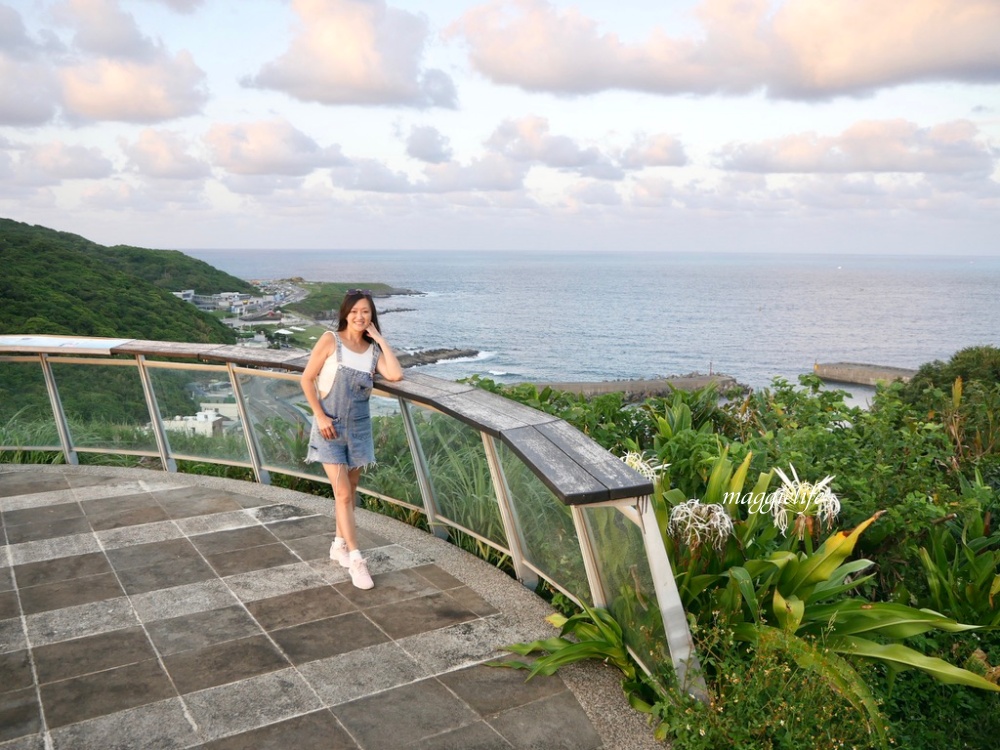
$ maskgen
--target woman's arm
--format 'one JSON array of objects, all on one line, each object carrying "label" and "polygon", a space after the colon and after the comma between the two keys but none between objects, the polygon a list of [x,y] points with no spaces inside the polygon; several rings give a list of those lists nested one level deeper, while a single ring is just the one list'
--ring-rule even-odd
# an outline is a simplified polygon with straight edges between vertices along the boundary
[{"label": "woman's arm", "polygon": [[315,345],[311,353],[310,358],[301,377],[301,386],[304,394],[313,412],[317,428],[324,438],[329,439],[336,437],[331,418],[323,411],[317,388],[317,381],[320,373],[327,359],[334,352],[335,340],[333,334],[327,331],[320,338]]},{"label": "woman's arm", "polygon": [[370,325],[367,330],[368,335],[378,344],[382,352],[376,365],[376,371],[387,381],[393,382],[402,380],[403,376],[402,368],[396,356],[387,342],[374,325]]}]

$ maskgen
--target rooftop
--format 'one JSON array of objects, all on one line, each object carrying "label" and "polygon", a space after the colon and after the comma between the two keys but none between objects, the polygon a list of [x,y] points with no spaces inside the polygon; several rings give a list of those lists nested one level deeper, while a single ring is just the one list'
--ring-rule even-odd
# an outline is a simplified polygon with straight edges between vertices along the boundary
[{"label": "rooftop", "polygon": [[626,705],[616,671],[598,664],[581,664],[526,682],[524,672],[483,665],[504,655],[502,645],[554,635],[547,603],[495,568],[449,544],[397,521],[358,510],[358,531],[377,587],[367,592],[353,588],[345,571],[327,558],[333,527],[329,499],[258,484],[191,475],[105,467],[3,465],[0,471],[0,750],[143,748],[281,748],[337,750],[391,748],[657,748],[643,719]]}]

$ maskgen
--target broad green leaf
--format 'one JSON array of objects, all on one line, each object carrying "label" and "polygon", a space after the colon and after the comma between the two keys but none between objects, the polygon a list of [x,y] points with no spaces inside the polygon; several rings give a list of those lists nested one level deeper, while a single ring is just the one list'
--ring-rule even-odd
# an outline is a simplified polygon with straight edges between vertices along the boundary
[{"label": "broad green leaf", "polygon": [[793,633],[798,629],[803,617],[805,608],[804,602],[795,596],[791,596],[786,599],[781,596],[780,592],[776,589],[773,596],[772,607],[781,629],[789,633]]},{"label": "broad green leaf", "polygon": [[829,537],[813,554],[808,556],[800,565],[796,574],[787,587],[782,587],[785,595],[800,594],[800,588],[826,580],[844,561],[852,552],[860,536],[883,512],[879,512],[863,522],[850,532],[844,531],[837,532]]},{"label": "broad green leaf", "polygon": [[898,644],[882,645],[866,639],[852,636],[834,636],[827,640],[827,646],[838,653],[880,661],[900,671],[911,668],[921,669],[942,683],[962,685],[1000,693],[1000,687],[969,671],[955,666],[939,658],[926,656],[908,647]]}]

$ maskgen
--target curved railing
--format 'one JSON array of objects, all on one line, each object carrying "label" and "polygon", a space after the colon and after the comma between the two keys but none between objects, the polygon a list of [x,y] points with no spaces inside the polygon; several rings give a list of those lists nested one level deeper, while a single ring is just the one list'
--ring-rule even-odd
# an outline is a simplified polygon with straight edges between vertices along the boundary
[{"label": "curved railing", "polygon": [[[648,499],[651,483],[563,420],[474,387],[409,371],[400,383],[378,380],[371,400],[378,466],[363,475],[361,492],[424,514],[432,530],[444,538],[453,527],[510,556],[518,579],[533,589],[540,578],[575,601],[609,609],[623,626],[627,645],[646,670],[655,675],[672,664],[681,685],[697,660],[654,512]],[[69,465],[78,463],[80,453],[157,457],[166,471],[177,471],[177,461],[209,462],[249,468],[260,482],[270,482],[270,472],[323,480],[322,467],[304,463],[311,415],[298,381],[309,357],[298,351],[122,339],[0,335],[0,384],[7,384],[0,402],[0,452],[59,451]]]}]

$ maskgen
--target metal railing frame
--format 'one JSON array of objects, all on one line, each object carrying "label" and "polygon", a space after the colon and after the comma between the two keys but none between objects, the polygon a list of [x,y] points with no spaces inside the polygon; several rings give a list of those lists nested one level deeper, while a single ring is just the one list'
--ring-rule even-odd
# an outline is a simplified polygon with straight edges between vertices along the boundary
[{"label": "metal railing frame", "polygon": [[[640,529],[666,635],[668,648],[679,685],[686,686],[691,694],[704,699],[706,693],[693,643],[665,547],[660,536],[651,502],[646,495],[603,502],[570,505],[572,518],[586,573],[591,603],[594,607],[607,607],[610,601],[607,584],[601,574],[596,543],[585,510],[594,507],[614,508]],[[151,367],[199,371],[225,371],[231,384],[246,441],[252,470],[259,483],[270,483],[269,468],[265,465],[238,375],[248,373],[261,377],[296,378],[294,374],[239,367],[231,360],[221,364],[148,362],[143,354],[135,354],[133,362],[121,362],[136,365],[157,447],[157,451],[75,448],[51,364],[65,362],[85,366],[92,364],[106,365],[115,360],[53,356],[52,352],[37,352],[60,442],[58,446],[30,446],[34,450],[58,450],[69,464],[78,464],[77,451],[134,454],[158,457],[167,472],[177,471],[176,459],[190,456],[172,452],[157,402],[155,386],[150,376]],[[447,526],[463,531],[511,557],[517,579],[534,590],[540,575],[560,591],[581,603],[575,594],[531,563],[525,554],[523,537],[507,480],[494,437],[486,427],[479,428],[508,546],[504,547],[442,514],[435,499],[432,479],[407,397],[397,396],[399,410],[412,458],[423,507],[415,509],[425,514],[430,527],[437,536],[448,537]],[[280,472],[323,482],[325,477],[282,467],[269,467]],[[0,355],[0,362],[30,362],[32,357]],[[244,461],[197,457],[215,463],[244,466]],[[367,493],[412,509],[413,505],[373,492]],[[0,450],[20,449],[24,446],[0,446]],[[420,407],[444,413],[421,402]],[[376,394],[391,396],[376,387]]]}]

